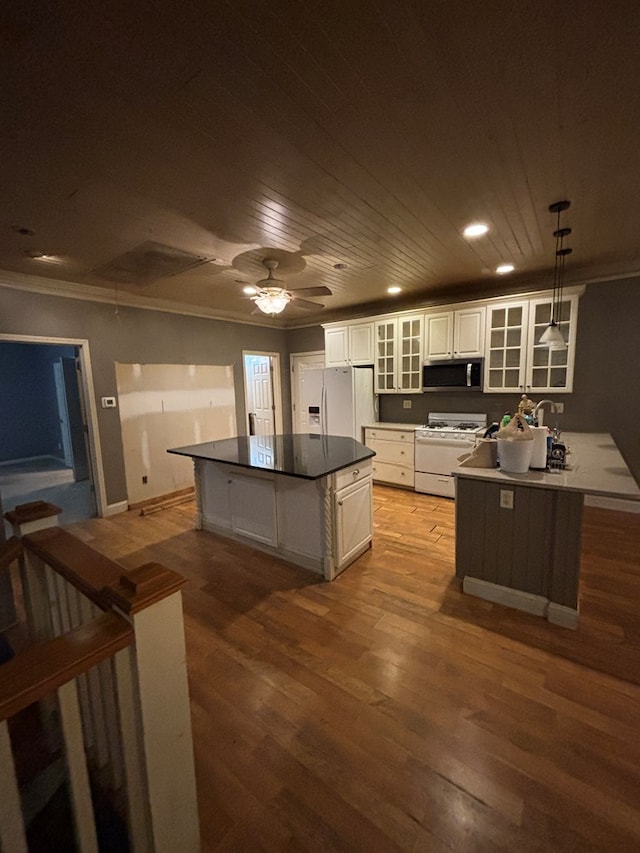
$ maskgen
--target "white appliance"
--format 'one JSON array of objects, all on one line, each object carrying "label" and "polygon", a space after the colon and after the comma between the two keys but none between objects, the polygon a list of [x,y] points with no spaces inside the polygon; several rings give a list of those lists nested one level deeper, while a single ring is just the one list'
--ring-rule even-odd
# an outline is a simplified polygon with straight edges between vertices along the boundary
[{"label": "white appliance", "polygon": [[306,371],[302,403],[307,412],[308,429],[310,433],[351,437],[363,442],[363,426],[378,421],[377,398],[374,392],[373,375],[373,368],[345,366]]},{"label": "white appliance", "polygon": [[487,418],[486,414],[452,413],[433,413],[429,415],[428,424],[415,430],[415,490],[419,492],[455,498],[455,481],[451,473],[459,464],[458,457],[471,451],[475,445],[477,438],[482,436],[486,430]]}]

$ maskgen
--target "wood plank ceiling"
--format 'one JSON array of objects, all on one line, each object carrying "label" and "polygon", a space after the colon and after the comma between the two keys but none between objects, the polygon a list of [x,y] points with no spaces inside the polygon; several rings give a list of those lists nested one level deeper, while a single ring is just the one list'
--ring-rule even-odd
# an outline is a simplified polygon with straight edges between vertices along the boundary
[{"label": "wood plank ceiling", "polygon": [[[274,256],[288,288],[327,285],[333,293],[316,312],[289,305],[281,319],[291,325],[425,302],[548,286],[553,257],[551,202],[566,197],[573,203],[563,223],[573,227],[567,281],[609,278],[640,272],[637,232],[640,217],[638,119],[640,112],[640,8],[635,3],[553,2],[353,0],[232,0],[210,4],[181,1],[87,4],[66,0],[37,8],[18,0],[4,4],[0,37],[3,86],[0,179],[3,200],[0,233],[0,282],[29,284],[35,276],[99,288],[105,298],[165,301],[222,316],[250,319],[253,306],[241,287],[265,276],[262,259]],[[205,260],[184,272],[141,280],[113,280],[118,258],[151,241]],[[478,220],[489,224],[489,234],[470,242],[462,237],[463,226]],[[510,277],[495,274],[502,261],[516,265]],[[385,294],[391,284],[403,288],[396,298]]]}]

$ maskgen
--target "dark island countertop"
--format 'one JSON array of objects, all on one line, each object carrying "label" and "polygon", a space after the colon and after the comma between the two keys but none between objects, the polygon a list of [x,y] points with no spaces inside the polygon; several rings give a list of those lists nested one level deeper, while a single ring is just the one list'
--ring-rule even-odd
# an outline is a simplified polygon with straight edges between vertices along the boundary
[{"label": "dark island countertop", "polygon": [[177,448],[168,449],[170,453],[252,469],[267,471],[300,478],[314,480],[375,456],[374,452],[360,442],[348,437],[307,434],[285,434],[277,435],[241,436]]}]

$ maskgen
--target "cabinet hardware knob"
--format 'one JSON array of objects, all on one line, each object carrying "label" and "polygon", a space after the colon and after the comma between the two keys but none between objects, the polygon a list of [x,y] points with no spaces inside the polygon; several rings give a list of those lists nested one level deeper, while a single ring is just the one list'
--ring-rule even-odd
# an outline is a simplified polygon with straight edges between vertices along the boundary
[{"label": "cabinet hardware knob", "polygon": [[341,500],[339,500],[338,503],[339,506],[342,506],[343,505],[343,501]]},{"label": "cabinet hardware knob", "polygon": [[359,469],[355,469],[352,473],[353,473],[353,476],[358,476],[360,472]]}]

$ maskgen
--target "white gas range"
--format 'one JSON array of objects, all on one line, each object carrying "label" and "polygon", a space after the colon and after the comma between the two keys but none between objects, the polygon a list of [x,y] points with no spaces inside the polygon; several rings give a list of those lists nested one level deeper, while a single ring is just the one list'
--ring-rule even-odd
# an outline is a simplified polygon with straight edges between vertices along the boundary
[{"label": "white gas range", "polygon": [[419,492],[455,498],[455,482],[450,472],[459,464],[458,457],[471,451],[475,445],[477,438],[483,435],[487,427],[487,416],[483,414],[455,413],[442,413],[432,412],[429,416],[428,423],[415,431],[415,490]]}]

